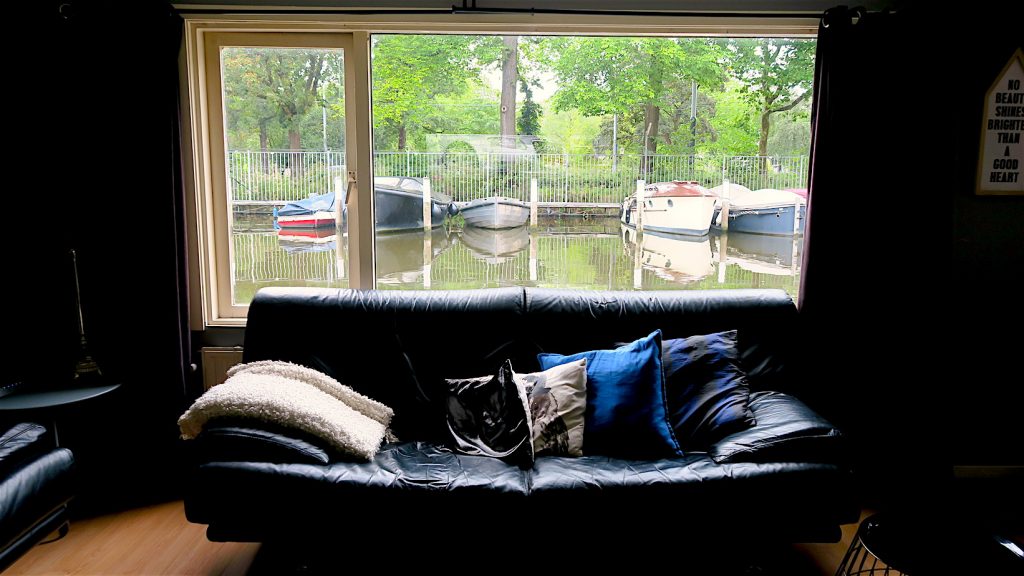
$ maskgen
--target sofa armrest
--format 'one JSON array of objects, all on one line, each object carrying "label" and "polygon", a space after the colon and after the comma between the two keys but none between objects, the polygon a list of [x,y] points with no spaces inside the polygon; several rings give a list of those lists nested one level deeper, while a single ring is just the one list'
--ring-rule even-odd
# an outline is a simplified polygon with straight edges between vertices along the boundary
[{"label": "sofa armrest", "polygon": [[709,455],[716,462],[762,462],[785,461],[840,463],[846,461],[845,440],[838,429],[795,397],[779,392],[759,392],[751,394],[749,405],[757,424],[752,427],[725,437],[710,448]]},{"label": "sofa armrest", "polygon": [[194,455],[199,462],[242,462],[246,461],[259,462],[282,463],[328,464],[330,459],[327,449],[318,445],[300,432],[269,424],[239,421],[223,421],[209,424],[194,442]]},{"label": "sofa armrest", "polygon": [[34,457],[44,454],[54,448],[53,442],[48,436],[48,430],[43,426],[32,423],[19,423],[9,428],[0,435],[0,476],[6,476],[22,463]]}]

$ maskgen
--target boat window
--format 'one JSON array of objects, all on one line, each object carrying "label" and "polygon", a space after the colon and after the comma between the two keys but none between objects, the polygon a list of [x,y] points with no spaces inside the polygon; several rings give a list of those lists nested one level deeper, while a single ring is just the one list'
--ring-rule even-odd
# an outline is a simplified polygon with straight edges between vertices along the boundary
[{"label": "boat window", "polygon": [[668,199],[667,202],[668,207],[671,208],[674,206],[673,200],[672,199]]}]

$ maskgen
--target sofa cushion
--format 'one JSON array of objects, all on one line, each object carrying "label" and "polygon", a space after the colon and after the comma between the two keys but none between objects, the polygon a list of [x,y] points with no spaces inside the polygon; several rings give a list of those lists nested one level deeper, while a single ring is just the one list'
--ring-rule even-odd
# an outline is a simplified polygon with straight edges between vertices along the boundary
[{"label": "sofa cushion", "polygon": [[693,531],[707,535],[715,528],[735,532],[740,525],[749,528],[762,521],[765,530],[759,535],[769,538],[790,519],[806,523],[810,517],[837,523],[856,521],[856,506],[837,507],[838,495],[852,493],[852,476],[841,466],[823,463],[787,462],[718,464],[704,453],[692,453],[682,457],[653,460],[622,459],[588,455],[581,458],[550,457],[538,459],[531,473],[530,505],[535,510],[557,509],[560,516],[574,518],[574,524],[585,530],[601,532],[613,526],[630,526],[630,530],[644,530],[648,522],[660,527],[655,532],[665,533],[664,522],[668,522],[676,542],[682,534]]},{"label": "sofa cushion", "polygon": [[446,380],[448,388],[447,403],[447,421],[453,449],[465,454],[504,458],[528,468],[532,464],[534,456],[530,422],[530,409],[525,391],[516,382],[510,361],[505,361],[494,375]]},{"label": "sofa cushion", "polygon": [[516,381],[525,391],[529,401],[531,417],[531,434],[535,456],[548,455],[582,456],[585,416],[587,403],[586,388],[587,381],[586,358],[539,372],[515,374]]},{"label": "sofa cushion", "polygon": [[325,522],[334,530],[345,527],[368,531],[376,521],[383,536],[407,526],[422,531],[423,523],[403,520],[427,513],[441,516],[474,502],[486,502],[486,508],[473,508],[481,514],[490,513],[502,506],[520,510],[528,490],[527,471],[497,458],[459,454],[435,444],[424,442],[405,442],[385,445],[370,462],[336,462],[328,465],[278,464],[263,462],[214,462],[202,464],[191,478],[185,510],[190,521],[208,523],[214,520],[228,521],[242,529],[247,525],[266,527],[277,525],[284,531],[295,531],[297,519],[304,530]]},{"label": "sofa cushion", "polygon": [[829,462],[842,463],[846,455],[845,442],[839,430],[799,400],[787,394],[776,392],[759,392],[750,395],[750,407],[757,422],[755,426],[725,437],[711,447],[708,454],[717,462],[767,462],[774,461]]},{"label": "sofa cushion", "polygon": [[549,353],[537,355],[543,370],[582,359],[587,360],[587,403],[584,434],[584,453],[640,457],[654,457],[682,454],[668,421],[661,357],[661,330],[656,330],[646,337],[612,350],[594,350],[565,356]]},{"label": "sofa cushion", "polygon": [[749,389],[745,375],[737,363],[736,330],[664,340],[662,357],[670,423],[683,450],[702,449],[726,435],[753,426],[755,419],[748,406]]}]

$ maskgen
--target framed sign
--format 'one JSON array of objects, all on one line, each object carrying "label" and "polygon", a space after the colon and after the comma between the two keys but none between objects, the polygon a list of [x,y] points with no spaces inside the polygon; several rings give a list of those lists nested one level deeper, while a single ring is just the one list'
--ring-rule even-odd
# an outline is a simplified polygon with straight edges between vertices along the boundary
[{"label": "framed sign", "polygon": [[1024,53],[1018,48],[987,91],[980,140],[978,175],[976,193],[980,195],[1024,195],[1024,145],[1022,141],[1024,133]]}]

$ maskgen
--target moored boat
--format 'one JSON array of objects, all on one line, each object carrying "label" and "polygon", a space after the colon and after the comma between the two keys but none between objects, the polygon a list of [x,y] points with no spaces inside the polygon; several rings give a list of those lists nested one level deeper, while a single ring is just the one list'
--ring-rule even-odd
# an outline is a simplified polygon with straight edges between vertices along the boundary
[{"label": "moored boat", "polygon": [[774,235],[786,235],[803,234],[806,204],[805,198],[795,191],[772,189],[761,189],[732,195],[730,200],[729,221],[729,231]]},{"label": "moored boat", "polygon": [[[375,216],[376,232],[388,232],[423,229],[423,182],[421,178],[399,177],[376,177],[375,181]],[[281,228],[328,228],[336,225],[335,205],[338,200],[334,191],[287,204],[274,212],[277,226]],[[448,215],[458,212],[449,196],[436,191],[431,191],[431,229],[441,226]],[[343,226],[347,218],[347,205],[341,197]]]},{"label": "moored boat", "polygon": [[495,196],[475,200],[457,205],[459,210],[465,219],[467,226],[489,229],[502,229],[513,228],[525,225],[530,216],[530,205],[514,198]]},{"label": "moored boat", "polygon": [[276,227],[284,229],[305,229],[328,228],[335,226],[337,215],[335,211],[336,194],[332,192],[307,198],[303,200],[288,203],[279,209],[275,208],[274,212]]},{"label": "moored boat", "polygon": [[[644,191],[643,221],[642,225],[645,231],[691,236],[703,236],[708,233],[715,207],[716,195],[696,182],[690,181],[674,181],[649,184]],[[640,217],[635,193],[624,199],[620,212],[620,220],[627,226],[635,228]]]},{"label": "moored boat", "polygon": [[[423,182],[421,178],[399,177],[375,177],[375,214],[376,232],[390,232],[419,229],[423,229]],[[431,190],[431,228],[436,228],[442,225],[446,216],[457,212],[450,197],[435,190]]]}]

